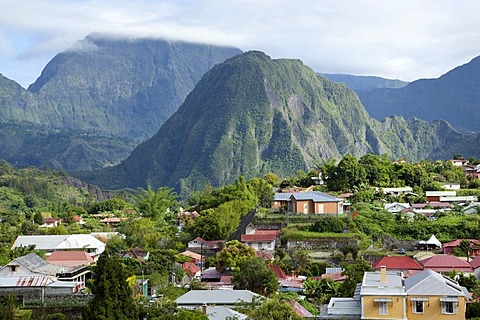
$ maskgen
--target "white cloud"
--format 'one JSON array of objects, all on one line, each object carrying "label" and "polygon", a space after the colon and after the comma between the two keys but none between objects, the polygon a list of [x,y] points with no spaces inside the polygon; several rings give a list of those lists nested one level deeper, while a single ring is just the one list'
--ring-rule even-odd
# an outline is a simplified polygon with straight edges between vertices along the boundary
[{"label": "white cloud", "polygon": [[358,0],[301,0],[297,1],[277,0],[256,1],[252,0],[172,0],[168,1],[152,0],[131,1],[121,0],[43,0],[25,2],[16,0],[0,0],[0,72],[26,85],[36,78],[47,61],[57,53],[68,49],[78,40],[93,32],[105,32],[133,37],[158,37],[236,46],[244,50],[260,50],[275,58],[283,57],[300,59],[316,71],[376,75],[407,80],[429,77],[437,77],[455,67],[465,63],[480,53],[477,45],[480,41],[480,20],[476,14],[480,8],[480,2],[468,0],[461,3],[445,0],[406,0],[402,1]]}]

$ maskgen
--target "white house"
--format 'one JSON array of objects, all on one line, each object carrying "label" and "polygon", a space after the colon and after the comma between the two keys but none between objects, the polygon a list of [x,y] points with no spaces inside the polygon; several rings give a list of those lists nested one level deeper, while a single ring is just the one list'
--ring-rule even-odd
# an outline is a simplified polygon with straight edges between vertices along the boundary
[{"label": "white house", "polygon": [[43,250],[47,252],[47,254],[60,250],[82,250],[87,252],[94,258],[99,256],[105,249],[105,244],[90,234],[75,234],[73,235],[44,235],[22,236],[18,236],[11,248],[12,250],[16,248],[23,247],[34,246],[36,250]]},{"label": "white house", "polygon": [[395,202],[393,203],[389,203],[384,205],[385,210],[390,211],[388,212],[396,214],[406,209],[408,209],[410,208],[410,204],[408,203],[399,203]]}]

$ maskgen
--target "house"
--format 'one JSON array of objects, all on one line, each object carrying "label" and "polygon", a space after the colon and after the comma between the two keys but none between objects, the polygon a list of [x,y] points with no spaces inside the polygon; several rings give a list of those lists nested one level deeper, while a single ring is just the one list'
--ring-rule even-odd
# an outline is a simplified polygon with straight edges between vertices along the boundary
[{"label": "house", "polygon": [[384,195],[390,195],[397,196],[405,194],[410,194],[413,192],[413,188],[408,186],[404,187],[399,187],[385,188],[381,188],[381,191],[382,189]]},{"label": "house", "polygon": [[411,274],[420,272],[424,269],[422,265],[416,260],[411,257],[407,256],[386,256],[381,258],[381,259],[374,263],[373,268],[376,272],[377,271],[381,270],[381,267],[385,267],[389,270],[394,271],[400,271],[406,274]]},{"label": "house", "polygon": [[91,265],[95,262],[92,257],[84,251],[67,251],[62,250],[58,251],[55,251],[45,259],[47,262],[58,265],[71,267],[74,266],[87,266]]},{"label": "house", "polygon": [[221,306],[216,306],[214,305],[210,306],[204,305],[206,306],[202,306],[202,312],[207,316],[209,320],[221,320],[230,319],[243,320],[247,319],[247,315],[243,314],[232,309],[227,307]]},{"label": "house", "polygon": [[471,265],[466,261],[452,255],[438,254],[420,261],[424,269],[432,270],[441,273],[448,273],[453,271],[465,273],[473,273],[473,269]]},{"label": "house", "polygon": [[200,237],[198,237],[188,242],[188,243],[187,247],[188,251],[196,252],[202,254],[202,255],[208,253],[215,253],[219,251],[225,247],[225,240],[213,240],[209,241],[205,240]]},{"label": "house", "polygon": [[385,210],[386,210],[391,213],[395,214],[400,212],[406,209],[408,209],[410,208],[410,204],[408,203],[399,203],[396,202],[392,203],[388,203],[384,205]]},{"label": "house", "polygon": [[473,269],[474,274],[478,280],[479,278],[480,280],[480,257],[478,256],[477,256],[469,262]]},{"label": "house", "polygon": [[80,282],[84,284],[86,279],[91,274],[87,266],[73,266],[73,267],[62,265],[53,264],[43,259],[33,252],[24,256],[16,258],[11,261],[0,269],[0,277],[5,276],[50,276],[57,280],[61,281]]},{"label": "house", "polygon": [[358,284],[353,298],[332,298],[329,304],[323,308],[320,319],[389,319],[408,320],[425,319],[465,319],[466,301],[469,297],[467,290],[451,279],[431,270],[425,270],[404,280],[402,273],[389,271],[385,268],[381,268],[380,272],[365,272],[362,283]]},{"label": "house", "polygon": [[460,190],[460,183],[445,182],[443,183],[442,184],[444,188],[444,189],[449,190]]},{"label": "house", "polygon": [[240,302],[251,303],[254,299],[263,297],[248,290],[191,290],[176,299],[175,301],[179,307],[184,308],[191,308],[189,309],[199,308],[205,305],[210,306],[228,306],[233,307]]},{"label": "house", "polygon": [[182,211],[177,214],[176,223],[177,221],[177,227],[178,231],[181,231],[186,225],[190,224],[195,220],[200,217],[200,214],[196,211],[188,212],[190,211]]},{"label": "house", "polygon": [[254,229],[253,233],[247,234],[241,234],[241,242],[248,246],[253,248],[258,251],[260,250],[273,251],[276,247],[279,241],[280,230],[258,230]]},{"label": "house", "polygon": [[307,191],[309,192],[291,193],[279,193],[275,194],[272,208],[279,207],[286,207],[287,211],[293,214],[328,214],[339,215],[343,213],[343,200],[318,191]]},{"label": "house", "polygon": [[198,265],[199,265],[203,262],[204,258],[202,255],[195,252],[190,251],[186,250],[188,251],[181,252],[180,255],[188,257],[192,260],[191,261]]},{"label": "house", "polygon": [[475,165],[477,166],[465,166],[463,167],[464,173],[468,176],[473,177],[477,179],[480,179],[480,165]]},{"label": "house", "polygon": [[11,261],[0,270],[0,296],[8,294],[13,294],[23,301],[44,301],[46,295],[61,295],[78,293],[80,289],[84,288],[86,279],[90,277],[90,270],[85,266],[70,267],[53,264],[46,261],[34,253],[19,257]]},{"label": "house", "polygon": [[405,279],[405,288],[407,295],[406,307],[407,315],[407,319],[465,319],[466,305],[466,301],[470,296],[466,289],[453,280],[438,273],[431,270],[426,270],[422,272]]},{"label": "house", "polygon": [[479,202],[475,202],[470,204],[463,209],[463,213],[468,214],[475,214],[480,212],[480,204]]},{"label": "house", "polygon": [[187,261],[189,262],[184,262],[182,265],[182,269],[183,269],[185,273],[190,279],[197,278],[199,279],[201,276],[201,267],[200,267],[193,262],[191,261]]},{"label": "house", "polygon": [[58,218],[47,217],[43,219],[43,224],[39,225],[39,228],[52,228],[60,225],[62,221],[62,220]]},{"label": "house", "polygon": [[456,195],[456,191],[427,191],[426,190],[425,195],[429,202],[443,202],[441,199],[445,197],[455,197]]},{"label": "house", "polygon": [[[443,245],[443,252],[444,254],[453,255],[454,253],[454,249],[459,247],[463,239],[458,239],[451,242],[445,243]],[[480,256],[480,240],[472,239],[464,239],[469,242],[470,246],[470,250],[469,255],[475,257]]]},{"label": "house", "polygon": [[468,160],[464,159],[450,159],[452,160],[448,160],[455,166],[462,167],[468,164]]},{"label": "house", "polygon": [[129,250],[130,251],[125,251],[120,254],[121,258],[129,258],[136,259],[143,263],[144,264],[148,261],[149,257],[149,251],[141,249],[141,248],[136,247]]},{"label": "house", "polygon": [[60,250],[81,250],[85,251],[94,258],[98,257],[105,249],[105,244],[90,234],[76,234],[72,235],[44,235],[22,236],[18,236],[11,248],[12,250],[21,247],[35,246],[35,250],[43,250],[47,252],[47,255]]}]

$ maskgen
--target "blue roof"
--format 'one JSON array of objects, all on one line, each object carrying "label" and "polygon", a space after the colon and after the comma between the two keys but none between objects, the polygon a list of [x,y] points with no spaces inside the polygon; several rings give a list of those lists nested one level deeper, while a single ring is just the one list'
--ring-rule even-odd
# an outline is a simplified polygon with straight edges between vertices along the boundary
[{"label": "blue roof", "polygon": [[293,197],[297,200],[311,200],[315,202],[338,202],[342,201],[342,200],[332,196],[328,194],[317,191],[308,191],[310,192],[288,193],[276,193],[274,199],[274,201],[289,201]]}]

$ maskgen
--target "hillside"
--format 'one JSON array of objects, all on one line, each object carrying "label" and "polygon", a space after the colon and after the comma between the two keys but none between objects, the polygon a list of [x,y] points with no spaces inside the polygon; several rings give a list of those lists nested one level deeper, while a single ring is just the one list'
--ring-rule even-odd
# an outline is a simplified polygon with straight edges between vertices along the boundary
[{"label": "hillside", "polygon": [[359,156],[369,152],[411,159],[450,157],[457,149],[478,145],[474,135],[462,135],[444,122],[407,121],[402,118],[395,118],[381,123],[370,118],[354,92],[342,84],[338,84],[318,75],[300,61],[283,59],[273,60],[262,52],[252,51],[232,58],[216,66],[205,75],[175,114],[162,126],[157,134],[135,149],[130,156],[118,166],[80,176],[95,184],[112,188],[167,185],[182,190],[202,188],[206,182],[215,186],[230,183],[242,175],[248,178],[271,172],[284,176],[308,169],[319,159],[338,158],[348,153]]},{"label": "hillside", "polygon": [[47,65],[38,79],[26,90],[14,81],[0,75],[0,158],[21,166],[52,167],[67,170],[91,170],[116,164],[125,158],[136,145],[155,134],[166,119],[176,111],[187,95],[206,72],[214,65],[242,52],[236,48],[152,39],[129,40],[93,34],[78,42],[71,48],[55,56]]},{"label": "hillside", "polygon": [[409,83],[404,81],[389,79],[373,76],[361,76],[345,74],[329,74],[323,73],[322,75],[331,80],[335,82],[344,83],[348,87],[356,92],[361,91],[369,91],[374,89],[383,88],[401,88],[407,85]]},{"label": "hillside", "polygon": [[380,120],[391,115],[401,115],[407,118],[415,117],[426,120],[441,119],[447,121],[455,127],[464,130],[480,132],[480,110],[478,106],[480,102],[480,56],[470,62],[454,69],[437,79],[423,79],[415,81],[400,89],[393,89],[385,88],[372,90],[368,92],[359,92],[359,97],[371,116]]}]

